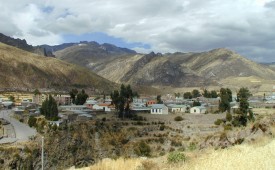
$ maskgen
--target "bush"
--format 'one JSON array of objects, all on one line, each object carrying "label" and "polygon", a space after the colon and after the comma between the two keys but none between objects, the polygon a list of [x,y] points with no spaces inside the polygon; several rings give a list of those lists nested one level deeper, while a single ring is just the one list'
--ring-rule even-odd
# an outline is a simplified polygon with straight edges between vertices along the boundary
[{"label": "bush", "polygon": [[28,122],[29,126],[32,127],[36,127],[37,125],[37,119],[35,118],[36,117],[30,116]]},{"label": "bush", "polygon": [[188,149],[191,151],[195,150],[197,147],[195,143],[193,142],[192,141],[189,145]]},{"label": "bush", "polygon": [[149,145],[147,144],[142,140],[143,141],[140,141],[137,145],[134,150],[135,154],[137,154],[139,156],[148,156],[146,157],[150,156],[151,152],[151,149]]},{"label": "bush", "polygon": [[173,119],[176,121],[182,121],[184,119],[180,116],[177,116]]},{"label": "bush", "polygon": [[232,125],[231,124],[227,124],[224,126],[224,130],[232,130]]},{"label": "bush", "polygon": [[227,112],[226,115],[226,121],[230,121],[229,122],[232,120],[232,116],[231,113]]},{"label": "bush", "polygon": [[167,158],[168,162],[171,163],[175,163],[184,162],[186,160],[186,156],[184,155],[185,154],[177,151],[176,151],[169,153],[169,154]]},{"label": "bush", "polygon": [[160,127],[160,131],[163,131],[165,129],[165,125],[161,125]]},{"label": "bush", "polygon": [[219,119],[218,119],[213,123],[216,125],[221,125],[219,124],[223,123],[223,120]]}]

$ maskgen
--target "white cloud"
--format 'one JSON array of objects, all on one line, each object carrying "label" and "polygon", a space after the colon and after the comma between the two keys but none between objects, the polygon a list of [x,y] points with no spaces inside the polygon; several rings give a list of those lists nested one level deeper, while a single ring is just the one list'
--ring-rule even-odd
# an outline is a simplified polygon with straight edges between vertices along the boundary
[{"label": "white cloud", "polygon": [[0,32],[13,36],[25,39],[32,44],[56,44],[62,42],[62,34],[82,34],[92,32],[103,32],[109,35],[122,38],[129,42],[139,42],[152,45],[150,50],[145,49],[135,48],[141,51],[171,52],[180,51],[202,51],[222,47],[227,47],[255,60],[270,60],[274,61],[273,52],[275,36],[274,30],[275,26],[275,10],[275,1],[269,0],[237,0],[233,1],[217,0],[211,0],[207,1],[201,0],[140,0],[136,1],[114,0],[76,0],[49,0],[45,1],[39,0],[31,0],[19,1],[11,0],[7,1],[1,0],[0,7],[1,11],[0,16]]}]

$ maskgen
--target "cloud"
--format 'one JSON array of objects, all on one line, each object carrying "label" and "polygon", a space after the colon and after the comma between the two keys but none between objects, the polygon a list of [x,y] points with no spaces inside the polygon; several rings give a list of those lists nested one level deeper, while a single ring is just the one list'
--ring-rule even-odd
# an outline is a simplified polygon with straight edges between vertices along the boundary
[{"label": "cloud", "polygon": [[[0,31],[8,35],[25,39],[32,44],[57,44],[65,41],[64,36],[68,34],[77,36],[96,33],[100,32],[115,38],[120,39],[130,44],[137,44],[132,48],[142,52],[152,51],[159,52],[173,52],[180,51],[184,52],[193,51],[203,51],[215,48],[225,47],[234,50],[251,59],[258,61],[274,61],[274,46],[275,35],[274,31],[275,25],[275,10],[275,1],[267,0],[237,0],[233,1],[211,0],[207,1],[199,0],[150,0],[129,1],[119,0],[80,0],[76,1],[70,0],[55,0],[39,1],[31,0],[19,1],[12,0],[1,2],[0,6],[1,10],[0,19]],[[149,44],[145,49],[141,44]]]}]

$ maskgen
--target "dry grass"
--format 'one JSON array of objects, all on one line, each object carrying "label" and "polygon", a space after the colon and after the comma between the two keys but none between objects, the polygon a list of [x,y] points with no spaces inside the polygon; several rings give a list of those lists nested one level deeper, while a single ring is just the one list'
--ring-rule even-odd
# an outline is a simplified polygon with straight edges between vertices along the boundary
[{"label": "dry grass", "polygon": [[88,168],[83,168],[78,170],[135,170],[142,166],[141,159],[128,159],[120,158],[116,160],[108,159],[104,159],[98,163]]},{"label": "dry grass", "polygon": [[[258,141],[253,144],[247,144],[236,146],[226,149],[220,150],[216,150],[210,149],[202,153],[186,153],[189,157],[186,163],[180,164],[167,164],[164,157],[151,159],[147,160],[152,165],[150,169],[164,169],[183,170],[187,169],[204,170],[243,170],[271,170],[275,169],[275,140],[270,141],[270,139],[264,138],[262,140]],[[81,169],[84,170],[145,170],[144,160],[140,159],[125,159],[121,158],[116,160],[105,159],[95,165],[91,166],[92,167]]]}]

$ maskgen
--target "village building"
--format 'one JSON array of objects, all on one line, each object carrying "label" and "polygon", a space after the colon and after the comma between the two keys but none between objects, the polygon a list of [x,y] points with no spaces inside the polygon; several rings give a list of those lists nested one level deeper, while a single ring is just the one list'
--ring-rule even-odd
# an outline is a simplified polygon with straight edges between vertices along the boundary
[{"label": "village building", "polygon": [[163,104],[153,104],[151,107],[151,114],[168,114],[168,107]]},{"label": "village building", "polygon": [[206,108],[202,106],[197,106],[190,108],[190,113],[193,114],[202,114],[206,113]]}]

